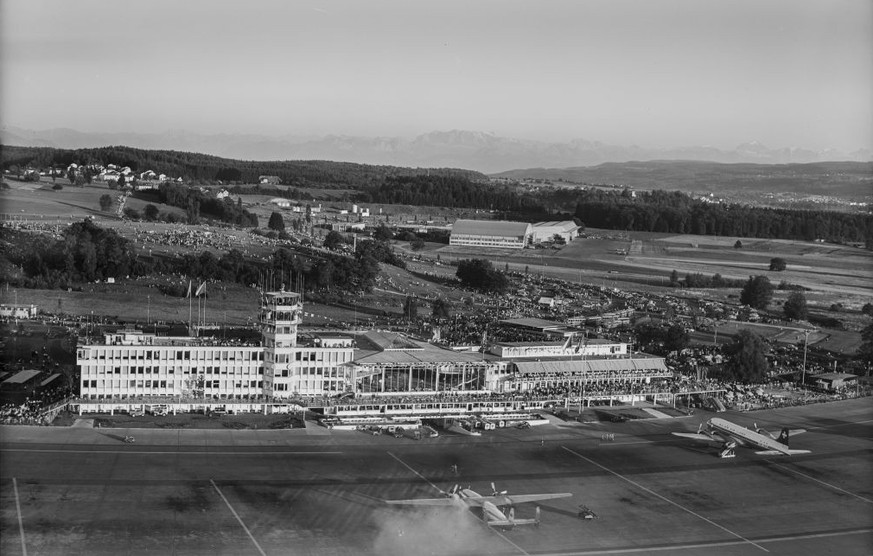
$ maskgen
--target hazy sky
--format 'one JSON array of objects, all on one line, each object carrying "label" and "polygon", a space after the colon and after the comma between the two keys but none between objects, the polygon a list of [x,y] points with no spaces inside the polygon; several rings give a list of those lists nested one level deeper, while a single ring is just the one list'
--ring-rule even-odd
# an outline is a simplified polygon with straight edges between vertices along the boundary
[{"label": "hazy sky", "polygon": [[557,140],[580,138],[651,147],[707,145],[729,148],[754,139],[773,147],[792,146],[849,150],[873,147],[873,7],[871,0],[569,0],[430,0],[245,1],[207,0],[0,0],[0,84],[0,122],[32,129],[68,127],[85,131],[160,131],[175,129],[212,133],[403,135],[454,129],[489,131],[512,137]]}]

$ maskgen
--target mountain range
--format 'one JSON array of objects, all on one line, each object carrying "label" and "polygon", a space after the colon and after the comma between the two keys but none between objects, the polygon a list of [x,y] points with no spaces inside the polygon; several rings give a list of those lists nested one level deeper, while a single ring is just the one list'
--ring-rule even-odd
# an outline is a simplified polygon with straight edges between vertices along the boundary
[{"label": "mountain range", "polygon": [[502,137],[491,133],[459,130],[429,132],[412,138],[344,136],[340,135],[312,136],[241,134],[201,134],[178,130],[150,134],[130,132],[115,133],[83,132],[62,128],[37,131],[3,125],[0,129],[0,145],[72,149],[121,145],[145,149],[161,149],[203,153],[229,158],[260,161],[273,160],[327,160],[410,167],[451,167],[494,173],[523,168],[559,168],[591,166],[612,162],[667,160],[703,161],[725,163],[787,164],[832,161],[850,161],[865,162],[873,160],[873,150],[863,149],[848,153],[831,150],[817,151],[798,148],[769,148],[757,142],[744,143],[731,150],[702,146],[657,149],[637,146],[622,146],[580,139],[563,142],[549,142]]}]

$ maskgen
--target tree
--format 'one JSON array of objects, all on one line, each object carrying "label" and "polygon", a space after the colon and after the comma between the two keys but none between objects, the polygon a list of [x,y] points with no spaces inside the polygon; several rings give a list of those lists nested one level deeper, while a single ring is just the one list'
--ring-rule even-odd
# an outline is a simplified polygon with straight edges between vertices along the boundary
[{"label": "tree", "polygon": [[99,200],[100,207],[102,211],[109,211],[113,203],[112,197],[108,194],[103,194]]},{"label": "tree", "polygon": [[411,247],[413,251],[418,251],[422,250],[425,246],[425,241],[421,238],[416,236],[411,242]]},{"label": "tree", "polygon": [[153,204],[148,204],[144,209],[143,214],[145,219],[149,221],[153,221],[157,220],[159,215],[159,211],[158,207]]},{"label": "tree", "polygon": [[403,308],[404,317],[409,321],[413,321],[417,320],[418,316],[418,303],[417,299],[413,296],[407,296],[404,301]]},{"label": "tree", "polygon": [[741,249],[743,246],[742,242],[739,240],[737,240],[734,245],[734,248],[737,249]]},{"label": "tree", "polygon": [[865,303],[861,310],[862,314],[864,314],[868,316],[873,316],[873,303]]},{"label": "tree", "polygon": [[277,231],[284,231],[285,227],[284,220],[281,214],[277,212],[272,212],[269,219],[268,226],[269,229]]},{"label": "tree", "polygon": [[499,271],[493,268],[491,262],[485,259],[469,259],[459,261],[456,276],[464,286],[486,292],[502,293],[508,287],[509,283],[505,275]]},{"label": "tree", "polygon": [[432,304],[432,316],[436,318],[449,318],[451,315],[451,308],[449,303],[442,298],[436,298]]},{"label": "tree", "polygon": [[786,317],[791,320],[806,320],[808,311],[807,308],[807,301],[803,293],[799,291],[793,291],[788,297],[783,307],[783,310]]},{"label": "tree", "polygon": [[331,250],[336,250],[340,246],[345,244],[346,242],[345,238],[338,232],[334,230],[330,230],[325,237],[323,244],[324,247]]},{"label": "tree", "polygon": [[564,237],[560,234],[555,234],[552,238],[553,243],[556,245],[566,245],[566,241]]},{"label": "tree", "polygon": [[766,276],[758,275],[760,276],[750,277],[740,293],[740,302],[743,304],[759,310],[765,310],[772,300],[773,292],[773,286]]},{"label": "tree", "polygon": [[678,324],[674,324],[667,329],[664,335],[664,343],[665,349],[669,352],[675,351],[677,352],[681,351],[687,347],[690,341],[690,336],[684,327]]},{"label": "tree", "polygon": [[770,260],[769,269],[771,271],[784,271],[787,267],[786,261],[782,258],[777,257]]},{"label": "tree", "polygon": [[669,283],[670,287],[679,287],[680,283],[679,282],[679,276],[677,270],[674,269],[671,274],[670,276]]},{"label": "tree", "polygon": [[124,216],[132,220],[140,220],[140,214],[137,210],[130,207],[126,207],[123,211]]},{"label": "tree", "polygon": [[744,382],[758,382],[766,378],[769,368],[769,364],[766,358],[768,350],[767,346],[761,337],[748,329],[742,329],[737,335],[734,342],[724,348],[728,358],[725,369],[733,379]]},{"label": "tree", "polygon": [[394,235],[390,228],[381,223],[376,229],[373,234],[374,238],[379,241],[388,241],[393,239]]},{"label": "tree", "polygon": [[870,322],[861,332],[862,343],[857,352],[857,356],[859,360],[869,365],[873,362],[873,322]]}]

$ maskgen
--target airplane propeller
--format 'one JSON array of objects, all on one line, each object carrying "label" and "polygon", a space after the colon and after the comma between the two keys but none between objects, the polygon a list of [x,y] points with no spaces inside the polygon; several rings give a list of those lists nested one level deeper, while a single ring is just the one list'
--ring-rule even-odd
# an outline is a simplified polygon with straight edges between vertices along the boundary
[{"label": "airplane propeller", "polygon": [[491,481],[492,495],[492,496],[505,495],[506,495],[508,491],[504,490],[499,492],[496,490],[495,483]]},{"label": "airplane propeller", "polygon": [[447,497],[451,497],[455,495],[458,491],[459,490],[459,486],[460,485],[456,484],[448,491],[439,490],[441,494]]}]

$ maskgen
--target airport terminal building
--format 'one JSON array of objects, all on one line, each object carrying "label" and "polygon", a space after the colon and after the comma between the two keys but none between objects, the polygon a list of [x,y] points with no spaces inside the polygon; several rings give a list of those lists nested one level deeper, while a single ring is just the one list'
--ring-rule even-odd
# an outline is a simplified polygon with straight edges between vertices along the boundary
[{"label": "airport terminal building", "polygon": [[660,357],[629,353],[627,344],[595,339],[555,341],[547,337],[535,342],[498,342],[483,350],[457,351],[392,332],[378,331],[314,334],[298,333],[303,314],[302,299],[298,293],[281,291],[262,293],[258,318],[261,335],[260,342],[223,341],[212,338],[159,336],[125,329],[96,339],[84,338],[76,349],[80,376],[79,411],[104,411],[106,406],[124,409],[124,404],[149,403],[171,403],[182,411],[231,404],[241,411],[271,411],[271,406],[281,406],[315,398],[415,396],[522,394],[550,388],[626,383],[646,384],[655,379],[673,376]]},{"label": "airport terminal building", "polygon": [[305,394],[342,393],[351,386],[351,369],[347,365],[353,358],[352,338],[333,335],[306,338],[306,342],[298,341],[298,326],[301,322],[302,306],[299,294],[291,292],[273,292],[262,294],[259,318],[262,338],[260,343],[248,345],[238,342],[192,337],[163,337],[136,331],[122,331],[106,335],[99,341],[86,340],[77,347],[77,361],[80,371],[80,395],[83,400],[122,400],[136,398],[165,398],[251,401]]}]

